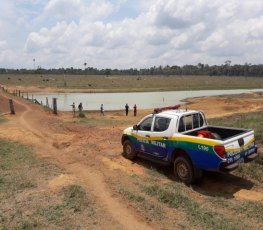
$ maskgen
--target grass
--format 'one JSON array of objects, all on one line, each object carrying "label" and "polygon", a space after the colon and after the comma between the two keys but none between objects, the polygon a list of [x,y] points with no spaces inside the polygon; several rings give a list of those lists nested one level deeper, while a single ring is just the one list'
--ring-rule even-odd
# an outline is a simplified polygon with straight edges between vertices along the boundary
[{"label": "grass", "polygon": [[[0,198],[6,198],[18,191],[36,187],[38,182],[29,178],[28,178],[25,170],[28,168],[33,167],[38,164],[36,160],[29,155],[30,147],[20,145],[16,143],[12,143],[0,140],[0,194]],[[24,173],[20,174],[22,170]]]},{"label": "grass", "polygon": [[[75,212],[79,212],[85,209],[89,204],[87,195],[84,189],[79,185],[70,185],[64,188],[63,189],[64,201],[65,205],[68,209],[72,209]],[[90,215],[94,214],[93,213],[93,210],[92,209]]]},{"label": "grass", "polygon": [[244,114],[237,114],[230,116],[220,118],[210,119],[209,122],[210,124],[222,126],[235,127],[250,129],[253,129],[255,132],[255,137],[258,143],[262,144],[263,146],[263,111],[259,111],[259,112],[248,113]]},{"label": "grass", "polygon": [[237,212],[240,212],[244,214],[249,218],[253,218],[257,219],[257,220],[262,222],[263,220],[263,215],[262,217],[263,209],[263,204],[262,202],[248,201],[242,201],[232,207],[233,210]]},{"label": "grass", "polygon": [[[193,191],[188,187],[181,183],[169,182],[162,183],[165,179],[164,175],[158,176],[158,181],[149,178],[156,177],[156,170],[147,170],[147,176],[131,175],[129,177],[129,184],[123,184],[118,181],[114,182],[110,181],[115,191],[116,191],[123,197],[128,200],[131,206],[152,221],[152,225],[156,220],[159,224],[161,223],[169,229],[178,227],[178,229],[234,229],[251,229],[250,223],[246,218],[246,221],[239,219],[240,217],[236,215],[229,216],[229,212],[238,212],[245,216],[250,216],[253,221],[260,221],[260,216],[259,212],[255,212],[257,208],[261,212],[262,204],[257,204],[253,202],[228,201],[223,198],[220,199],[216,197],[205,198],[201,201],[192,196]],[[244,207],[239,211],[237,210],[241,207]]]},{"label": "grass", "polygon": [[35,210],[35,215],[38,216],[45,217],[43,218],[47,220],[47,222],[52,223],[58,224],[64,216],[63,210],[63,206],[61,205],[53,205],[51,206],[43,207],[38,207],[36,211]]},{"label": "grass", "polygon": [[[256,88],[261,85],[263,85],[263,78],[259,77],[252,77],[248,78],[242,77],[220,77],[212,76],[214,77],[204,76],[141,76],[140,80],[138,80],[138,76],[108,76],[110,77],[93,75],[66,75],[66,87],[64,84],[64,75],[25,75],[15,74],[13,75],[0,75],[1,83],[8,87],[15,86],[35,86],[41,89],[48,87],[66,89],[85,89],[89,91],[100,89],[108,91],[160,91],[183,90],[217,89],[233,89]],[[45,79],[49,79],[49,81],[42,81]]]},{"label": "grass", "polygon": [[255,221],[262,222],[263,220],[262,211],[263,213],[263,203],[258,201],[240,201],[232,199],[233,200],[227,200],[223,198],[219,197],[210,197],[212,198],[208,198],[207,201],[217,207],[225,208],[226,209],[231,210],[236,213],[241,213],[249,219],[254,219]]},{"label": "grass", "polygon": [[134,208],[141,212],[145,213],[148,219],[158,220],[159,221],[163,219],[164,217],[163,213],[164,213],[162,208],[160,206],[146,200],[147,199],[143,196],[138,194],[138,192],[132,191],[131,191],[128,189],[119,184],[115,184],[114,186],[114,190],[120,194],[123,198],[128,199],[133,208]]},{"label": "grass", "polygon": [[66,229],[91,228],[95,220],[101,218],[97,216],[96,209],[83,187],[77,184],[72,184],[61,188],[57,191],[50,190],[47,182],[60,175],[63,171],[57,167],[42,160],[34,157],[30,146],[25,146],[21,144],[0,139],[0,225],[0,229]]},{"label": "grass", "polygon": [[263,183],[263,165],[262,163],[263,157],[261,153],[258,158],[254,161],[248,164],[244,164],[239,167],[236,172],[238,173],[236,174],[242,177],[249,178],[258,181],[256,182]]},{"label": "grass", "polygon": [[120,196],[129,202],[129,205],[133,207],[138,212],[148,220],[152,222],[156,221],[160,221],[164,220],[165,217],[163,208],[159,205],[153,202],[149,201],[149,199],[144,195],[146,194],[141,193],[138,184],[142,181],[142,177],[135,174],[130,175],[124,174],[120,171],[119,172],[119,173],[124,180],[120,181],[118,178],[116,181],[116,178],[111,176],[106,179],[112,190],[119,194]]},{"label": "grass", "polygon": [[104,126],[111,126],[115,127],[116,126],[125,125],[129,126],[131,124],[131,120],[129,119],[124,119],[126,118],[120,119],[120,117],[117,119],[113,118],[115,117],[107,116],[103,116],[97,115],[99,116],[94,115],[89,112],[85,112],[85,117],[84,117],[72,122],[65,122],[65,124],[72,124],[82,126],[95,126],[99,125]]}]

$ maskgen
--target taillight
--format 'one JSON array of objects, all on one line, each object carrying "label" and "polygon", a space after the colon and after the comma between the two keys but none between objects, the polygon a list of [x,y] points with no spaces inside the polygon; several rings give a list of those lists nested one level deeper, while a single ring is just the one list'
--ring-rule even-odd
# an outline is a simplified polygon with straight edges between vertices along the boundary
[{"label": "taillight", "polygon": [[225,152],[226,154],[224,146],[220,145],[216,145],[215,147],[214,145],[214,150],[216,154],[222,158],[226,157],[225,156]]}]

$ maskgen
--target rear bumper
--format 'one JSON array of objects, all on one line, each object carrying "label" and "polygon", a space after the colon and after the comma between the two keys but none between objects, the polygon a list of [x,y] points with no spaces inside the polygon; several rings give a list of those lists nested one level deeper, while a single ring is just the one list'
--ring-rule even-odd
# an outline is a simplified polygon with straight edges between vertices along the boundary
[{"label": "rear bumper", "polygon": [[259,156],[257,152],[257,151],[243,158],[240,158],[240,159],[236,161],[231,163],[223,162],[221,163],[219,169],[221,170],[219,171],[227,172],[232,171],[238,168],[240,164],[245,163],[247,163],[254,160],[255,159]]},{"label": "rear bumper", "polygon": [[249,155],[244,158],[244,162],[246,163],[252,161],[258,157],[260,155],[256,152],[254,153]]}]

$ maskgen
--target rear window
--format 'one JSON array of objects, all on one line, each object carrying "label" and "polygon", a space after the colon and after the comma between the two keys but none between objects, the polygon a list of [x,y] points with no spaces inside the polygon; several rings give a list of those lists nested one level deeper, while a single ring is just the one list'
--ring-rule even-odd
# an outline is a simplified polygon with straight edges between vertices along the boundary
[{"label": "rear window", "polygon": [[198,128],[203,126],[204,124],[204,120],[201,114],[197,113],[196,114],[192,114],[190,115],[184,116],[180,118],[178,132],[182,132]]}]

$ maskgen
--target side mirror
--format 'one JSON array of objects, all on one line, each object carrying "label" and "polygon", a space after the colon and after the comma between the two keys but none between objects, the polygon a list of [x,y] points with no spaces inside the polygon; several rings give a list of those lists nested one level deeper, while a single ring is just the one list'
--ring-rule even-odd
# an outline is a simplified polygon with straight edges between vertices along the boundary
[{"label": "side mirror", "polygon": [[138,130],[138,126],[137,125],[133,125],[133,130]]}]

